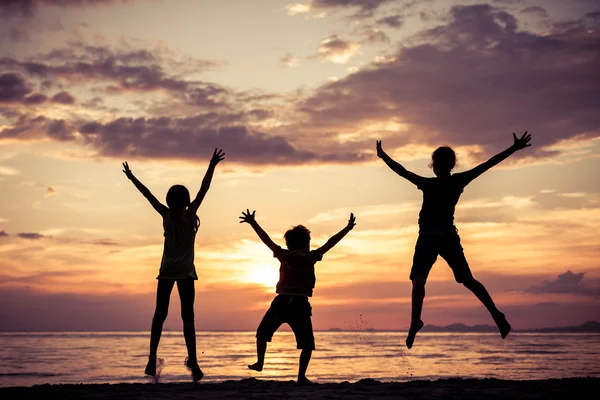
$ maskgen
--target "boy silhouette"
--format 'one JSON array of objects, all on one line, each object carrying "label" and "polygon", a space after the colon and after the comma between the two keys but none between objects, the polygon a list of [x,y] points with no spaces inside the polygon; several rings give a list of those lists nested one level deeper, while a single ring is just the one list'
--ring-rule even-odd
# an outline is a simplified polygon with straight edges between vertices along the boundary
[{"label": "boy silhouette", "polygon": [[432,161],[430,165],[437,177],[426,178],[409,171],[386,154],[381,145],[381,141],[376,142],[377,155],[395,172],[415,185],[423,192],[423,202],[419,217],[419,234],[416,245],[410,277],[412,284],[412,302],[411,323],[405,345],[410,349],[414,342],[417,333],[424,325],[421,316],[427,277],[439,254],[445,259],[452,270],[456,281],[474,293],[491,314],[504,340],[512,328],[504,316],[497,308],[483,284],[474,278],[464,255],[457,229],[454,225],[454,215],[455,207],[465,187],[473,180],[517,151],[530,146],[531,135],[526,132],[519,138],[513,133],[514,144],[473,169],[460,173],[450,174],[456,163],[455,152],[449,147],[440,147],[432,153]]},{"label": "boy silhouette", "polygon": [[310,231],[302,225],[298,225],[288,230],[284,236],[288,250],[283,249],[272,241],[269,236],[255,220],[255,211],[251,212],[247,209],[246,213],[242,212],[241,221],[250,224],[264,244],[273,252],[273,256],[280,261],[279,278],[276,288],[277,295],[274,299],[259,325],[256,335],[257,357],[257,362],[247,367],[258,372],[262,371],[268,342],[272,341],[272,336],[283,323],[288,323],[296,338],[297,348],[301,350],[297,384],[312,384],[306,377],[306,372],[315,344],[311,319],[312,311],[308,298],[312,296],[316,280],[314,264],[322,259],[323,255],[337,244],[355,225],[355,217],[351,213],[346,227],[332,237],[321,247],[315,250],[310,251]]}]

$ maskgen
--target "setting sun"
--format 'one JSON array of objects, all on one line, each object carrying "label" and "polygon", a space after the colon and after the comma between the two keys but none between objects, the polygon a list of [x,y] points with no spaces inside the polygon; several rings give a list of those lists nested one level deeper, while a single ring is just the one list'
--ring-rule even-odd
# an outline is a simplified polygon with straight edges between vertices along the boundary
[{"label": "setting sun", "polygon": [[243,279],[244,281],[248,282],[262,285],[270,291],[274,291],[275,286],[277,283],[279,276],[277,263],[273,262],[272,265],[258,264],[258,263],[248,268],[247,272]]}]

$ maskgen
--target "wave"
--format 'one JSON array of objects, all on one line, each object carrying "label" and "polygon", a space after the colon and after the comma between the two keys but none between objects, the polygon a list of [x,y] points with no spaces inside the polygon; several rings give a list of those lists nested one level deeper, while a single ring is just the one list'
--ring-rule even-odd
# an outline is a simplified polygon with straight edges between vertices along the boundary
[{"label": "wave", "polygon": [[67,374],[56,373],[34,372],[12,372],[14,373],[8,372],[10,373],[0,373],[0,377],[50,377],[63,376]]}]

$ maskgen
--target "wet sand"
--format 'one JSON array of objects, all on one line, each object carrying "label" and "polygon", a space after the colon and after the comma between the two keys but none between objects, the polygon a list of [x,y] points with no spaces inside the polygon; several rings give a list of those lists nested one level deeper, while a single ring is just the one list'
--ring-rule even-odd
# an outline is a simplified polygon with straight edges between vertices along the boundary
[{"label": "wet sand", "polygon": [[155,400],[162,399],[274,399],[296,400],[329,399],[460,399],[468,400],[521,399],[537,400],[560,399],[596,399],[600,389],[600,378],[577,378],[523,381],[488,379],[448,379],[433,381],[388,382],[384,383],[369,379],[352,382],[317,384],[310,386],[299,386],[291,381],[279,381],[259,380],[252,378],[238,381],[200,384],[194,387],[192,383],[140,384],[116,384],[38,385],[31,387],[20,387],[0,388],[0,399],[122,399],[126,400],[141,399]]}]

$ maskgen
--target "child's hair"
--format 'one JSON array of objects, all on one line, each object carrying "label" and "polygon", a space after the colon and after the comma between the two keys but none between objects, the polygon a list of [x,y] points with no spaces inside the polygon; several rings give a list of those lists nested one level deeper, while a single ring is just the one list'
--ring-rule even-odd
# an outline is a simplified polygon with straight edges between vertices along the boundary
[{"label": "child's hair", "polygon": [[447,146],[443,146],[436,149],[432,154],[432,162],[430,163],[430,167],[437,171],[444,172],[450,172],[456,165],[456,155],[453,149]]},{"label": "child's hair", "polygon": [[189,206],[191,202],[190,197],[189,191],[185,186],[181,185],[173,185],[168,191],[166,198],[167,206],[171,209],[183,209]]},{"label": "child's hair", "polygon": [[284,236],[288,249],[291,250],[304,249],[306,245],[310,242],[311,238],[309,229],[302,225],[297,225],[286,232]]}]

